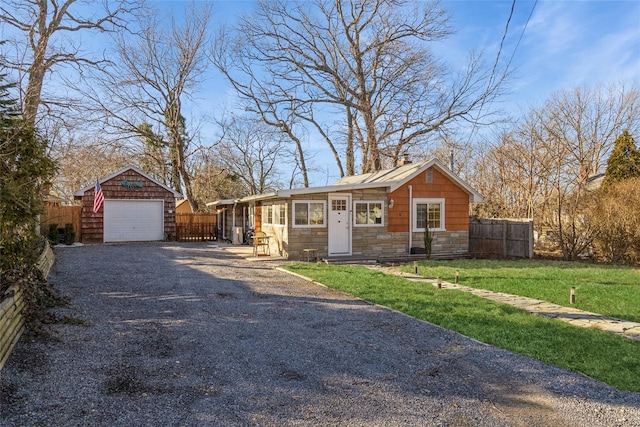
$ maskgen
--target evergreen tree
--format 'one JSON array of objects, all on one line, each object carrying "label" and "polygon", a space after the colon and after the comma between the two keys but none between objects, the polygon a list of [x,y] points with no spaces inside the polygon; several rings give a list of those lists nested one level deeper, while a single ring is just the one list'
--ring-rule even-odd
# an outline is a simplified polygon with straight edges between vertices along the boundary
[{"label": "evergreen tree", "polygon": [[634,139],[626,129],[615,141],[613,150],[609,158],[602,187],[606,188],[614,184],[633,177],[640,177],[640,152],[637,148]]},{"label": "evergreen tree", "polygon": [[6,83],[6,74],[2,72],[2,64],[0,59],[0,245],[2,253],[0,257],[0,271],[29,264],[33,261],[34,243],[36,239],[35,226],[38,215],[42,210],[42,186],[50,180],[54,172],[54,163],[47,154],[47,145],[45,140],[27,124],[22,117],[18,103],[11,97],[10,90],[14,85]]}]

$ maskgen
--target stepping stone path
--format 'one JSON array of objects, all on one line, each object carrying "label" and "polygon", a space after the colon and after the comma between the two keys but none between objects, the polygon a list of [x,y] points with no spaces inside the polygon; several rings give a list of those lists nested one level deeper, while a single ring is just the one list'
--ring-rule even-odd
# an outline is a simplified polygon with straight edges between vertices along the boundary
[{"label": "stepping stone path", "polygon": [[[579,327],[593,328],[619,335],[633,340],[640,341],[640,323],[633,322],[567,307],[531,298],[473,288],[457,284],[441,281],[441,289],[454,289],[470,293],[483,298],[511,305],[533,314],[555,318]],[[372,269],[399,276],[412,281],[430,283],[437,288],[437,279],[429,278],[387,267],[377,266],[368,266]]]}]

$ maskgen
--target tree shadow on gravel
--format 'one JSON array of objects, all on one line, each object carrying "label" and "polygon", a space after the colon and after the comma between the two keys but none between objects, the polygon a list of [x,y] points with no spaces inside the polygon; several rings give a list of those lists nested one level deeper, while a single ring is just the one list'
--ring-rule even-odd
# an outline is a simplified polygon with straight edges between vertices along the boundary
[{"label": "tree shadow on gravel", "polygon": [[[41,373],[20,368],[22,364],[36,362],[38,343],[21,341],[0,378],[0,402],[15,408],[4,412],[0,425],[26,425],[47,422],[51,425],[251,425],[316,424],[392,425],[441,424],[507,425],[510,415],[529,425],[554,425],[558,419],[551,398],[580,396],[593,401],[618,403],[637,412],[639,396],[610,389],[594,381],[477,342],[441,328],[313,284],[210,247],[166,244],[96,245],[60,251],[51,279],[64,294],[73,295],[69,310],[75,315],[82,314],[92,326],[59,325],[59,343],[46,343]],[[65,401],[63,412],[57,405]]]}]

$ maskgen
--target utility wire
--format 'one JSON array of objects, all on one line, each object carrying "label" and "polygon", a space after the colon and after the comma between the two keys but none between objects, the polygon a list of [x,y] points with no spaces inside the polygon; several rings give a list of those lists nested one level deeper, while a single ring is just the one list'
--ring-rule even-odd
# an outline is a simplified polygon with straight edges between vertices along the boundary
[{"label": "utility wire", "polygon": [[[501,54],[506,37],[508,33],[509,26],[515,10],[516,0],[513,0],[510,12],[501,41],[494,65],[492,70],[491,77],[489,83],[489,87],[493,83]],[[505,68],[505,73],[507,71]],[[484,99],[483,102],[484,104]],[[482,104],[481,107],[482,109]]]},{"label": "utility wire", "polygon": [[507,65],[507,69],[508,69],[515,55],[518,48],[527,28],[535,9],[538,2],[538,0],[535,0],[534,4],[529,15],[527,20],[516,45]]},{"label": "utility wire", "polygon": [[[515,10],[516,0],[513,0],[510,12],[501,41],[499,48],[489,81],[488,88],[492,85],[495,79],[496,72],[499,62],[505,40],[508,33],[509,26]],[[518,48],[525,33],[538,1],[539,0],[535,0],[534,4],[529,15],[521,33],[517,43],[510,57],[505,69],[503,76],[507,73],[514,58]],[[477,122],[474,121],[473,127],[468,139],[467,144],[469,144],[477,129]],[[486,100],[486,98],[482,100],[478,113],[478,117],[480,116]]]}]

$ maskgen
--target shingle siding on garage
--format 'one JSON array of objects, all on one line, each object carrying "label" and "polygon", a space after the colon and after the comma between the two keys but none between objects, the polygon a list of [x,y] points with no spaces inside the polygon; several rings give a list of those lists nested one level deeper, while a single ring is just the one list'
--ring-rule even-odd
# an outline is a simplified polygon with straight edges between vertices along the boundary
[{"label": "shingle siding on garage", "polygon": [[[175,237],[176,228],[175,221],[175,194],[166,189],[132,169],[129,169],[101,183],[101,186],[105,199],[148,200],[164,200],[164,232],[167,239],[172,241]],[[94,188],[85,191],[82,197],[82,242],[87,243],[103,242],[104,237],[103,230],[104,224],[103,220],[104,208],[97,213],[93,213]],[[142,183],[142,187],[133,186],[129,189],[121,184],[125,180],[130,183]]]}]

